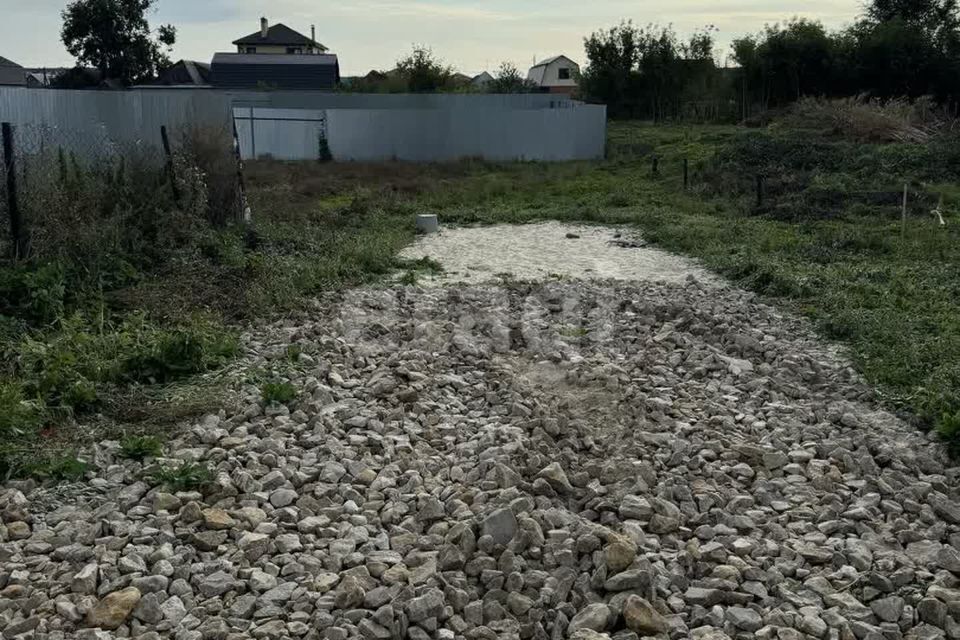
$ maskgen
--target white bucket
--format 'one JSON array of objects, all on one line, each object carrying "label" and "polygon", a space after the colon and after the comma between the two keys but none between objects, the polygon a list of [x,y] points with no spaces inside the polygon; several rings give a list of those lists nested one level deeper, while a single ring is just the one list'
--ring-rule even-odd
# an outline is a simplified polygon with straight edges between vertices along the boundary
[{"label": "white bucket", "polygon": [[419,232],[427,234],[431,233],[435,233],[439,231],[439,224],[437,215],[433,214],[421,214],[417,216],[416,223],[416,227]]}]

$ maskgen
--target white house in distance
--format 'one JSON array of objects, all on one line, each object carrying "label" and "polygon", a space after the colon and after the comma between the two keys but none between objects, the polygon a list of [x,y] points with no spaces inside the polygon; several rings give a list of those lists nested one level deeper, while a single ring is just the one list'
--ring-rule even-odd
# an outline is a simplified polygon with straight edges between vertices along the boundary
[{"label": "white house in distance", "polygon": [[528,73],[528,80],[534,83],[543,93],[559,93],[572,94],[577,90],[580,71],[579,65],[564,55],[559,55],[542,61],[531,67]]}]

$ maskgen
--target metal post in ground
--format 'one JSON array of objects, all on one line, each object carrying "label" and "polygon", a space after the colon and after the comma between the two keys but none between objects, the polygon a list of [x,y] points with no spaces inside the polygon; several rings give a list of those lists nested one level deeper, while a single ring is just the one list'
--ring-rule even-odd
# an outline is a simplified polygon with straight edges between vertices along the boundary
[{"label": "metal post in ground", "polygon": [[688,159],[684,157],[683,162],[683,186],[684,190],[687,190],[689,185],[689,170]]},{"label": "metal post in ground", "polygon": [[22,230],[21,217],[17,197],[15,150],[13,127],[10,123],[4,122],[0,127],[2,134],[3,157],[5,166],[7,198],[11,243],[11,251],[14,261],[25,254],[25,243]]},{"label": "metal post in ground", "polygon": [[756,174],[756,204],[757,208],[762,207],[763,203],[763,176],[760,174]]},{"label": "metal post in ground", "polygon": [[652,175],[657,177],[658,173],[658,158],[655,154],[652,158]]},{"label": "metal post in ground", "polygon": [[233,132],[233,141],[234,151],[237,169],[237,179],[240,201],[239,206],[240,220],[246,223],[250,222],[252,217],[251,210],[248,203],[245,191],[245,182],[243,172],[243,163],[242,156],[235,118],[232,118]]},{"label": "metal post in ground", "polygon": [[171,186],[171,190],[173,195],[175,204],[180,208],[181,202],[179,190],[176,179],[173,159],[166,126],[161,126],[161,136],[163,148],[166,159],[166,169]]}]

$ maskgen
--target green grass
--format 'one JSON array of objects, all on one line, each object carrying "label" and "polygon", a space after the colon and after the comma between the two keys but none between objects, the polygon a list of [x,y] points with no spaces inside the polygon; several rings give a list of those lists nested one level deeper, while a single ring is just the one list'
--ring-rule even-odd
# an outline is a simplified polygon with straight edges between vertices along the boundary
[{"label": "green grass", "polygon": [[[237,354],[236,324],[287,312],[320,292],[396,278],[410,285],[443,268],[434,262],[401,260],[396,254],[415,239],[415,213],[437,211],[443,224],[522,223],[549,219],[636,228],[651,244],[700,259],[705,266],[812,319],[826,337],[846,343],[857,366],[891,406],[906,411],[953,442],[960,442],[960,260],[958,253],[960,198],[955,145],[949,140],[926,145],[857,143],[782,130],[756,131],[727,126],[655,126],[631,121],[610,123],[607,161],[560,163],[288,163],[265,161],[249,163],[246,176],[255,220],[251,227],[199,228],[174,236],[169,247],[152,249],[146,262],[133,253],[110,253],[87,234],[84,246],[98,247],[96,263],[86,264],[83,251],[67,251],[65,256],[0,269],[0,471],[56,477],[78,443],[73,421],[96,415],[115,421],[114,430],[153,434],[221,399],[208,384],[193,383],[197,374],[216,369]],[[290,403],[297,391],[265,376],[261,390],[266,402]],[[901,234],[898,193],[906,179],[914,185],[906,232]],[[754,175],[767,175],[764,207],[754,208]],[[941,228],[929,212],[941,199],[948,226]],[[683,159],[690,164],[690,189],[682,190]],[[29,464],[32,459],[50,459],[53,473]],[[175,385],[178,390],[167,404],[156,401]],[[160,217],[177,231],[181,217]]]},{"label": "green grass", "polygon": [[136,460],[142,460],[148,457],[158,457],[162,454],[163,448],[163,442],[159,437],[153,436],[128,436],[121,440],[121,444],[120,455],[125,458]]},{"label": "green grass", "polygon": [[587,336],[590,330],[585,327],[564,327],[559,330],[559,334],[565,337],[574,338],[581,338]]},{"label": "green grass", "polygon": [[298,361],[303,351],[301,346],[296,344],[291,344],[285,349],[285,353],[286,357],[290,362],[295,363]]},{"label": "green grass", "polygon": [[175,468],[165,467],[161,468],[147,479],[156,486],[163,486],[173,491],[187,491],[201,488],[213,479],[213,471],[206,465],[199,463],[184,463]]},{"label": "green grass", "polygon": [[56,481],[79,481],[93,467],[88,463],[78,459],[74,450],[70,452],[44,452],[23,463],[21,473],[43,480]]},{"label": "green grass", "polygon": [[295,387],[291,384],[287,382],[266,382],[261,387],[261,394],[264,402],[269,405],[285,405],[296,399],[298,393]]},{"label": "green grass", "polygon": [[[953,223],[941,229],[925,207],[943,195],[948,222],[960,211],[958,182],[930,157],[935,149],[908,145],[855,145],[842,140],[812,140],[727,126],[661,126],[615,121],[609,131],[609,160],[598,162],[490,164],[467,162],[444,165],[328,165],[311,168],[260,168],[289,177],[273,181],[294,192],[307,183],[311,194],[298,193],[303,209],[330,212],[350,201],[332,193],[364,193],[362,210],[377,211],[378,216],[355,231],[359,252],[342,256],[338,272],[354,283],[391,268],[386,258],[377,263],[380,248],[395,250],[413,237],[409,224],[415,211],[437,211],[443,223],[522,223],[548,219],[637,227],[647,240],[665,249],[697,258],[707,267],[812,319],[826,337],[846,343],[857,366],[892,408],[908,411],[924,426],[951,425],[947,418],[960,412],[960,256],[954,249],[960,242],[960,227]],[[927,181],[913,188],[918,194],[902,236],[898,201],[888,195],[902,188],[903,176]],[[752,189],[754,172],[780,168],[779,182],[769,182],[764,210],[754,210]],[[682,159],[690,161],[691,187],[686,193],[682,188]],[[742,173],[742,182],[723,179],[731,171]],[[378,192],[360,191],[371,183],[382,185]],[[658,157],[658,175],[651,175],[652,157]],[[795,158],[780,157],[786,148]],[[403,279],[415,282],[412,270]]]}]

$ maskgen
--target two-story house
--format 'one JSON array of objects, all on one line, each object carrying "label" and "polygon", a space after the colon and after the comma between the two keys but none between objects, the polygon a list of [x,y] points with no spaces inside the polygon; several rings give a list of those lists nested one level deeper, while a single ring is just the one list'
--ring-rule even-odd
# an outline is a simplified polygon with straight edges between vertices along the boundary
[{"label": "two-story house", "polygon": [[572,94],[576,92],[579,82],[580,68],[578,64],[564,55],[559,55],[542,61],[529,69],[528,80],[534,84],[541,92]]},{"label": "two-story house", "polygon": [[280,23],[270,26],[266,18],[261,18],[261,30],[232,42],[237,48],[236,53],[215,53],[211,67],[215,87],[228,89],[333,90],[340,81],[339,61],[336,55],[328,52],[328,48],[316,41],[314,28],[308,37]]},{"label": "two-story house", "polygon": [[262,17],[260,31],[239,39],[233,42],[239,54],[286,54],[290,55],[309,54],[309,55],[326,53],[329,49],[315,40],[315,28],[311,26],[311,35],[310,39],[281,23],[270,27],[267,17]]}]

